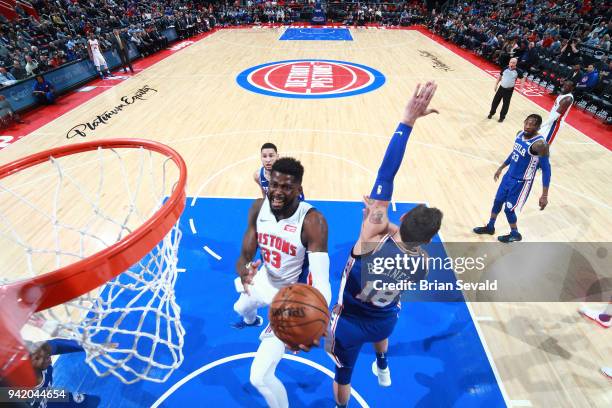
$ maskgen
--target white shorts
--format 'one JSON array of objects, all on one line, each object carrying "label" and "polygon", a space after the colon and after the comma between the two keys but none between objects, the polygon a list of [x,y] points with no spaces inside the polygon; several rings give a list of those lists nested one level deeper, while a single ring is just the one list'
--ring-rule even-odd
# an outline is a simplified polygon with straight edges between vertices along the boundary
[{"label": "white shorts", "polygon": [[264,264],[255,275],[249,288],[250,296],[254,298],[256,301],[270,305],[274,297],[282,286],[277,286],[272,282]]},{"label": "white shorts", "polygon": [[107,66],[107,64],[102,54],[98,52],[92,54],[94,64],[97,68],[101,66]]}]

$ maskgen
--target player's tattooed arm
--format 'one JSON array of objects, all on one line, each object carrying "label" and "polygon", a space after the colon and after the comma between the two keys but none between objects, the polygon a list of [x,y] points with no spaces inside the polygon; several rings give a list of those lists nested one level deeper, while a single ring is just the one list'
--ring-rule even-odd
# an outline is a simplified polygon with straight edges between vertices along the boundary
[{"label": "player's tattooed arm", "polygon": [[363,212],[364,216],[363,218],[360,236],[360,241],[364,243],[368,241],[374,240],[380,236],[386,234],[389,226],[388,211],[389,202],[385,201],[375,200],[367,196],[363,197],[364,208]]},{"label": "player's tattooed arm", "polygon": [[251,262],[257,251],[257,234],[256,227],[257,217],[263,203],[263,199],[256,199],[249,210],[247,228],[243,237],[241,252],[238,260],[236,264],[236,269],[237,273],[241,278],[243,285],[246,283],[250,283],[258,265],[254,265],[256,268],[247,268],[246,265]]}]

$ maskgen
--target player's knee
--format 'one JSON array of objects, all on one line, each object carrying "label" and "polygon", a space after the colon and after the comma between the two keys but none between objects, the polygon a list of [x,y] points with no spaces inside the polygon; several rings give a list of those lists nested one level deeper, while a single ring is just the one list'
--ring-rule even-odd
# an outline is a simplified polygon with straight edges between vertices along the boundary
[{"label": "player's knee", "polygon": [[244,310],[244,306],[240,299],[239,300],[235,302],[233,306],[233,310],[237,313],[241,315]]},{"label": "player's knee", "polygon": [[250,302],[244,297],[246,296],[241,295],[237,301],[234,304],[233,308],[235,312],[242,316],[244,316],[251,308]]},{"label": "player's knee", "polygon": [[503,201],[499,201],[497,200],[493,202],[492,213],[498,214],[501,210],[504,203]]},{"label": "player's knee", "polygon": [[512,224],[516,223],[517,219],[517,218],[516,214],[514,210],[509,208],[505,208],[504,211],[507,218],[508,222]]},{"label": "player's knee", "polygon": [[264,373],[259,371],[260,370],[254,370],[252,369],[250,373],[250,382],[255,388],[260,389],[265,386],[265,377]]},{"label": "player's knee", "polygon": [[341,385],[345,385],[350,384],[352,375],[353,369],[352,367],[336,367],[335,374],[335,378],[334,378],[337,383]]}]

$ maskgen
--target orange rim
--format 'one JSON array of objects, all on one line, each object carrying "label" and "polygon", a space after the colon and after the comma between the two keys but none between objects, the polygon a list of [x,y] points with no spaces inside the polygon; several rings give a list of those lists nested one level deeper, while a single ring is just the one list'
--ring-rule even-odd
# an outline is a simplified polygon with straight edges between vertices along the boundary
[{"label": "orange rim", "polygon": [[23,376],[24,365],[32,372],[27,353],[22,352],[15,356],[15,346],[23,344],[18,332],[32,313],[52,307],[80,296],[100,286],[126,270],[146,255],[167,235],[178,220],[185,207],[186,197],[185,189],[187,174],[185,162],[175,150],[161,143],[142,139],[108,139],[87,142],[50,149],[17,160],[0,167],[0,180],[20,171],[48,161],[50,157],[57,158],[97,149],[130,148],[144,148],[161,154],[172,159],[180,171],[178,182],[171,195],[161,208],[137,229],[116,243],[95,254],[59,269],[31,278],[12,282],[0,287],[0,310],[13,310],[18,306],[29,311],[24,317],[17,319],[0,316],[0,328],[5,333],[9,334],[0,341],[0,377],[10,380],[17,377],[22,384],[33,386],[34,377]]}]

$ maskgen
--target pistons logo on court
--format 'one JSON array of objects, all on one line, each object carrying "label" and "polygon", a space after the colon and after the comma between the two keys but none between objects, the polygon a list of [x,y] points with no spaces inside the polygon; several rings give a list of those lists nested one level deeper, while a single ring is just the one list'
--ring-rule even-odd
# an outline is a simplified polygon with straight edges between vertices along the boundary
[{"label": "pistons logo on court", "polygon": [[252,67],[240,73],[236,79],[239,85],[250,91],[270,96],[289,98],[315,99],[344,97],[366,93],[381,87],[385,82],[385,76],[375,69],[362,65],[348,62],[332,60],[309,59],[305,60],[291,60],[268,63]]}]

